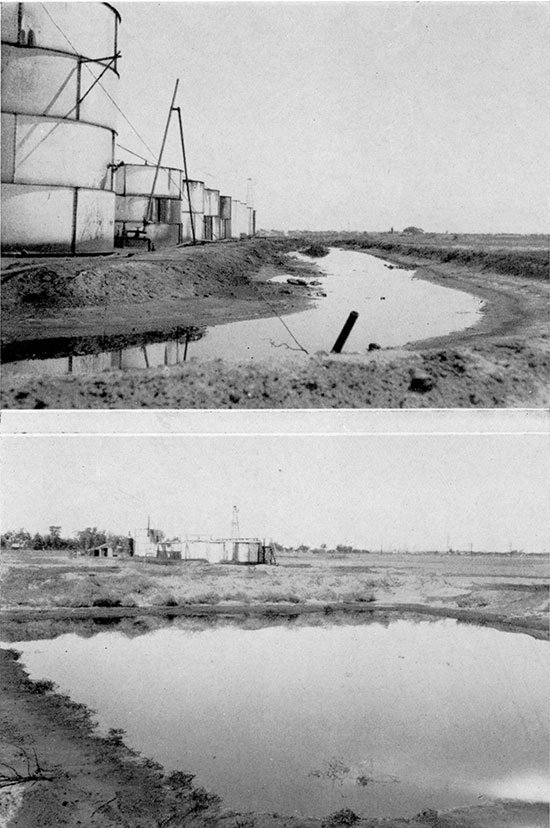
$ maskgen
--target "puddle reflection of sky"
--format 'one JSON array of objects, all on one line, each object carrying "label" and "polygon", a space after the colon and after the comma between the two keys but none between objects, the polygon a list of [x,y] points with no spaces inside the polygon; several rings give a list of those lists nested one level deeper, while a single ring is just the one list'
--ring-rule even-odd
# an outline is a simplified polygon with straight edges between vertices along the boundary
[{"label": "puddle reflection of sky", "polygon": [[69,634],[53,640],[15,644],[34,678],[50,678],[75,699],[96,710],[102,728],[123,727],[130,745],[168,767],[197,773],[197,783],[220,794],[229,808],[323,815],[345,806],[372,816],[412,815],[426,808],[438,809],[479,803],[479,797],[539,797],[548,769],[547,690],[549,676],[548,643],[524,636],[458,624],[454,621],[418,622],[399,620],[388,625],[301,627],[280,626],[248,631],[235,626],[197,631],[165,628],[132,639],[110,631],[85,639]]}]

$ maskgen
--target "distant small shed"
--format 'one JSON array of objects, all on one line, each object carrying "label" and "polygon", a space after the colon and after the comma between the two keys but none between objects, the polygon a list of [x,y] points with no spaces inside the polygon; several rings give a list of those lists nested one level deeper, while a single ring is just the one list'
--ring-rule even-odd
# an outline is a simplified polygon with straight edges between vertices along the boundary
[{"label": "distant small shed", "polygon": [[112,546],[107,544],[103,544],[96,547],[92,548],[87,551],[87,554],[94,557],[111,558],[117,556]]}]

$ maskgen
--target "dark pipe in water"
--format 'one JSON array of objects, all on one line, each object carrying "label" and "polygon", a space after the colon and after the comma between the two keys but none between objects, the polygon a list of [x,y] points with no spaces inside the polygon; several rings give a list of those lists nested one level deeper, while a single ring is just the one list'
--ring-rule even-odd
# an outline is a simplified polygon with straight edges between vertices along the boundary
[{"label": "dark pipe in water", "polygon": [[345,344],[348,337],[358,317],[358,313],[355,311],[351,311],[332,349],[332,353],[340,353]]}]

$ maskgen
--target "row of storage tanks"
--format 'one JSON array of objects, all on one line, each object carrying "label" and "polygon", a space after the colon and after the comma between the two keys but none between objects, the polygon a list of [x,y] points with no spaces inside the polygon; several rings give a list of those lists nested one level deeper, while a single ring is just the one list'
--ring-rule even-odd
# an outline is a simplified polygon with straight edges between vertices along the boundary
[{"label": "row of storage tanks", "polygon": [[147,558],[193,560],[204,560],[210,563],[226,563],[257,564],[266,563],[265,544],[259,539],[232,539],[194,538],[164,540],[155,529],[138,529],[133,535],[131,547],[133,557]]},{"label": "row of storage tanks", "polygon": [[[155,245],[183,243],[192,239],[214,241],[255,235],[255,211],[244,203],[229,196],[221,195],[219,190],[207,188],[202,181],[185,179],[183,171],[175,168],[160,168],[157,173],[156,167],[136,164],[123,164],[115,170],[116,209],[115,214],[115,244],[122,245],[142,228],[144,217],[149,216],[146,225],[147,235]],[[156,179],[153,198],[149,206],[155,175]]]},{"label": "row of storage tanks", "polygon": [[[143,227],[156,167],[144,165],[117,165],[115,159],[118,71],[118,31],[121,18],[117,10],[108,3],[2,3],[1,33],[2,43],[2,111],[1,115],[2,249],[6,252],[30,252],[87,254],[112,252],[115,242],[122,243],[128,235]],[[201,240],[216,240],[255,234],[255,212],[245,204],[206,187],[202,181],[185,182],[182,170],[160,168],[145,233],[155,244],[176,244],[194,238]]]}]

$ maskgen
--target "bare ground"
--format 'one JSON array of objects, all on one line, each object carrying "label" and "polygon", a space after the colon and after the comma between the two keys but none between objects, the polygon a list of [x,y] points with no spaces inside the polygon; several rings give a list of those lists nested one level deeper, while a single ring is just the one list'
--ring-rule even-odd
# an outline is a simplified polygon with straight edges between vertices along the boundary
[{"label": "bare ground", "polygon": [[[164,565],[127,560],[103,561],[52,554],[20,552],[5,554],[2,569],[3,610],[0,616],[3,640],[48,637],[71,631],[90,636],[94,632],[94,619],[122,618],[117,628],[132,636],[164,623],[162,614],[245,619],[251,624],[275,623],[287,614],[330,614],[335,621],[358,623],[425,611],[547,638],[549,563],[545,556],[398,555],[364,554],[282,556],[280,567],[232,567],[180,562]],[[268,814],[236,813],[225,810],[215,794],[193,786],[191,775],[165,776],[161,767],[127,749],[118,733],[102,739],[93,731],[89,711],[57,693],[48,683],[30,681],[12,652],[0,650],[2,711],[0,823],[13,828],[86,825],[90,828],[184,826],[202,828],[337,828],[354,823],[358,828],[390,828],[430,826],[441,828],[547,828],[549,807],[541,803],[495,801],[447,812],[428,811],[402,819],[354,819],[348,811],[328,816],[324,820]]]},{"label": "bare ground", "polygon": [[[3,384],[3,406],[9,408],[288,408],[545,407],[550,404],[549,309],[549,283],[544,277],[494,271],[485,266],[437,262],[420,254],[370,247],[367,252],[416,269],[418,277],[477,294],[487,303],[481,323],[463,332],[394,349],[342,356],[318,354],[297,364],[230,364],[220,360],[187,363],[176,367],[79,376],[6,378]],[[22,272],[8,269],[4,276],[4,347],[45,348],[48,340],[94,335],[131,337],[146,331],[170,333],[176,326],[217,324],[228,321],[297,310],[310,300],[303,288],[265,282],[275,270],[289,272],[294,266],[283,254],[299,243],[256,240],[240,245],[236,243],[151,254],[85,266],[72,260],[54,266],[50,276],[34,264]],[[67,276],[78,270],[67,299]]]}]

